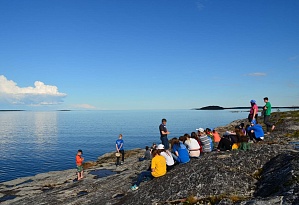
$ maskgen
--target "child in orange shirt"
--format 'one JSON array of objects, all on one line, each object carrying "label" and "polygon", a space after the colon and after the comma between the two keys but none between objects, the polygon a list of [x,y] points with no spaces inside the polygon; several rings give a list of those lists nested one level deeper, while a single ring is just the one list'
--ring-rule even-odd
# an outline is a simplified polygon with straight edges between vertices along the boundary
[{"label": "child in orange shirt", "polygon": [[83,152],[82,150],[78,150],[76,157],[77,173],[77,180],[79,180],[83,179],[83,168],[82,164],[84,160],[84,158],[82,156]]}]

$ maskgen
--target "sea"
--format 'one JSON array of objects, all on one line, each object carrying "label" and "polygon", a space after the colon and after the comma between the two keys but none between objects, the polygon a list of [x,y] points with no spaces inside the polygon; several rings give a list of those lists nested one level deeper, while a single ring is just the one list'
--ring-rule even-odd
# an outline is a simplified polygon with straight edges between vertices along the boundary
[{"label": "sea", "polygon": [[125,150],[136,148],[145,148],[145,146],[150,146],[154,143],[160,144],[159,126],[163,117],[167,119],[167,127],[170,132],[168,138],[178,137],[186,133],[191,133],[200,127],[205,128],[213,128],[226,125],[237,119],[242,119],[247,117],[248,113],[244,111],[214,110],[215,111],[197,110],[138,110],[110,111],[105,111],[4,111],[0,112],[0,166],[0,182],[8,181],[21,177],[33,176],[40,173],[76,168],[75,157],[78,149],[82,149],[85,161],[96,161],[98,157],[108,152],[115,151],[115,143],[119,134],[123,134],[124,146]]}]

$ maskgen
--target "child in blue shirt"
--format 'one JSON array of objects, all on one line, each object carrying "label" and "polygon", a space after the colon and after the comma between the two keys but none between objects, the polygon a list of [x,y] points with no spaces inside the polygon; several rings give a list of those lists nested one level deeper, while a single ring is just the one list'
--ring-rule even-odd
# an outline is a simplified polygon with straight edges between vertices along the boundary
[{"label": "child in blue shirt", "polygon": [[119,137],[116,141],[116,149],[117,153],[121,153],[122,157],[122,162],[120,163],[119,161],[120,157],[117,157],[117,161],[116,164],[117,166],[124,163],[124,142],[122,138],[122,134],[119,134]]},{"label": "child in blue shirt", "polygon": [[173,153],[172,154],[174,159],[179,163],[186,163],[190,161],[189,153],[187,148],[179,139],[175,138],[173,138],[172,141],[172,149]]},{"label": "child in blue shirt", "polygon": [[251,123],[251,124],[247,129],[248,135],[256,140],[257,142],[260,141],[264,140],[264,132],[262,126],[258,124],[256,124],[256,120],[252,120]]}]

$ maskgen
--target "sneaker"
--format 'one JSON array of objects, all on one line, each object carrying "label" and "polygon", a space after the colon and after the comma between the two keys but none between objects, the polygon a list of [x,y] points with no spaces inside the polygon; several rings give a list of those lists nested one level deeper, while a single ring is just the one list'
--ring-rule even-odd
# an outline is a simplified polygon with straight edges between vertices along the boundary
[{"label": "sneaker", "polygon": [[135,185],[131,187],[131,191],[132,189],[133,191],[138,189],[138,187],[139,186]]}]

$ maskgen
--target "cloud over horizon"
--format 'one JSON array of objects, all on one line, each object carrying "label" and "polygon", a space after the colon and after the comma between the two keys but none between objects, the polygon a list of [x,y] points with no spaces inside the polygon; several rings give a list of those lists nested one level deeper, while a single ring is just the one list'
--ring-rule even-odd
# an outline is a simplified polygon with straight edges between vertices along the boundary
[{"label": "cloud over horizon", "polygon": [[55,105],[63,102],[62,98],[66,97],[66,94],[58,92],[58,87],[51,85],[46,85],[40,81],[35,81],[34,87],[28,86],[30,87],[20,87],[13,81],[7,79],[4,75],[0,75],[0,103],[19,105],[29,105],[33,106],[40,105]]},{"label": "cloud over horizon", "polygon": [[88,104],[77,104],[72,106],[75,108],[88,109],[96,109],[96,107],[92,105]]},{"label": "cloud over horizon", "polygon": [[255,73],[251,73],[247,74],[247,76],[251,76],[255,77],[266,76],[266,73],[261,73],[257,72]]}]

